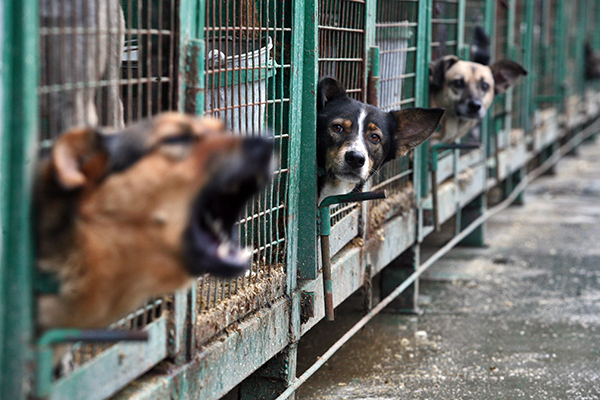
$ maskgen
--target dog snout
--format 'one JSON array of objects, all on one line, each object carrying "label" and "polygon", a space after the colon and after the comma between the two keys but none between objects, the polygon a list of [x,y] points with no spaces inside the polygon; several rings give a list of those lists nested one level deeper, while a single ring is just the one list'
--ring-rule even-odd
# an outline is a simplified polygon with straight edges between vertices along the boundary
[{"label": "dog snout", "polygon": [[365,156],[361,153],[357,151],[353,150],[352,150],[345,153],[345,162],[353,168],[360,168],[364,165],[366,160]]},{"label": "dog snout", "polygon": [[269,163],[272,157],[273,149],[273,141],[270,139],[259,137],[252,137],[244,140],[243,144],[243,148],[245,153],[252,161],[257,163],[261,165]]},{"label": "dog snout", "polygon": [[473,113],[474,114],[479,112],[483,105],[481,101],[477,100],[469,100],[468,105],[467,103],[468,111],[469,113]]}]

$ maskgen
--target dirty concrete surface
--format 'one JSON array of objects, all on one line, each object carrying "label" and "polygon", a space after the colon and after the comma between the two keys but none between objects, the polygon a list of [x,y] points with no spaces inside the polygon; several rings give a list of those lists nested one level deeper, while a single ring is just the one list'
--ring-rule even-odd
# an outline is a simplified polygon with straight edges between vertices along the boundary
[{"label": "dirty concrete surface", "polygon": [[[420,316],[400,315],[388,312],[379,315],[366,326],[302,387],[298,394],[299,399],[353,399],[357,400],[420,399],[600,399],[600,139],[593,144],[584,144],[578,151],[578,158],[566,157],[558,163],[555,176],[542,176],[526,189],[525,205],[511,207],[492,218],[487,225],[486,248],[456,248],[430,269],[420,283]],[[363,315],[358,296],[354,296],[337,310],[336,323],[322,322],[304,336],[299,345],[299,375]]]}]

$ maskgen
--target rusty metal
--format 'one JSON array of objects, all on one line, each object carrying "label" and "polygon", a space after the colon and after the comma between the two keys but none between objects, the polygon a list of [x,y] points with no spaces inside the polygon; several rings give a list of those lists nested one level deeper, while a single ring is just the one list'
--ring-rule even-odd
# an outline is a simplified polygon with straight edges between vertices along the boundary
[{"label": "rusty metal", "polygon": [[321,249],[323,272],[323,282],[326,319],[329,321],[334,321],[333,285],[331,271],[331,265],[330,242],[329,238],[331,233],[331,227],[330,206],[335,204],[353,202],[360,202],[372,200],[384,199],[388,196],[384,189],[383,191],[374,191],[330,196],[323,199],[319,205],[319,213]]}]

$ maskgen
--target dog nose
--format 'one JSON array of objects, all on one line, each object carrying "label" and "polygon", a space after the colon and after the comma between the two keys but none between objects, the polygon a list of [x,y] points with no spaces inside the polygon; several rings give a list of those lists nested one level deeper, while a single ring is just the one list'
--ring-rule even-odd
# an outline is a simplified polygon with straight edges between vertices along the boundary
[{"label": "dog nose", "polygon": [[479,111],[482,107],[482,102],[477,100],[470,100],[467,105],[468,107],[468,111],[471,113],[475,113]]},{"label": "dog nose", "polygon": [[361,153],[357,151],[348,151],[345,155],[345,160],[351,167],[355,168],[359,168],[363,166],[366,160],[364,155]]},{"label": "dog nose", "polygon": [[243,142],[243,149],[246,154],[252,161],[257,163],[262,164],[269,162],[272,157],[273,147],[274,147],[273,140],[267,138],[257,137],[251,137],[249,138],[245,138]]}]

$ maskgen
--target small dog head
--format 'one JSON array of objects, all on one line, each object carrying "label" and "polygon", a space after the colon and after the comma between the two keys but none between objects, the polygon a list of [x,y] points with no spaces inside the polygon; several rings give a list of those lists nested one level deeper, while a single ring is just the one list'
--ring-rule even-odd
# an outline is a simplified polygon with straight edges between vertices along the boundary
[{"label": "small dog head", "polygon": [[[405,154],[428,138],[435,130],[444,112],[442,109],[430,109],[414,108],[388,112],[350,98],[341,83],[332,77],[322,77],[319,83],[317,97],[317,159],[319,168],[323,171],[325,180],[345,183],[344,194],[364,182],[385,162]],[[320,180],[320,189],[326,183]]]},{"label": "small dog head", "polygon": [[491,105],[496,94],[502,94],[522,76],[527,75],[527,71],[518,63],[508,60],[502,60],[488,66],[473,62],[459,60],[456,56],[450,55],[430,63],[430,89],[432,105],[446,108],[447,118],[456,117],[466,119],[482,119]]},{"label": "small dog head", "polygon": [[224,134],[225,128],[221,121],[209,118],[198,118],[176,113],[167,113],[131,126],[118,134],[108,135],[90,128],[72,129],[59,138],[41,169],[37,195],[38,221],[38,265],[44,269],[58,272],[62,282],[58,305],[45,316],[49,325],[95,327],[104,325],[138,306],[150,297],[176,290],[191,282],[193,277],[208,273],[224,277],[239,275],[245,271],[251,262],[250,251],[240,249],[234,227],[248,199],[266,184],[272,172],[272,141],[261,138],[244,138]]}]

